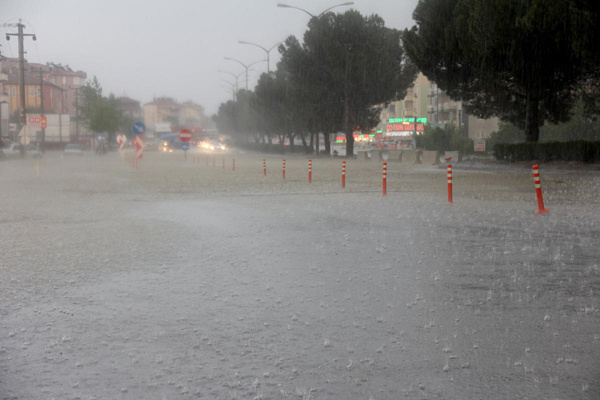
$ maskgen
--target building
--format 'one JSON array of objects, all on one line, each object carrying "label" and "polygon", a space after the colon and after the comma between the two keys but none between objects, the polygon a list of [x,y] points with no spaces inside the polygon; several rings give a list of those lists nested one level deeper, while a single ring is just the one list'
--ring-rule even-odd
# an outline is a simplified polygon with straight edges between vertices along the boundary
[{"label": "building", "polygon": [[486,139],[490,137],[491,133],[498,130],[499,118],[496,117],[487,119],[482,119],[466,114],[463,110],[463,103],[459,101],[454,101],[433,82],[427,96],[431,99],[428,108],[429,120],[431,124],[442,126],[448,123],[453,124],[458,127],[465,127],[468,138],[475,140]]},{"label": "building", "polygon": [[409,148],[412,134],[423,130],[425,124],[440,126],[450,123],[460,128],[464,127],[469,138],[475,140],[489,138],[491,133],[498,130],[499,118],[492,118],[484,120],[464,113],[462,102],[453,100],[433,82],[429,81],[423,74],[419,73],[413,84],[408,90],[404,99],[391,102],[382,110],[379,124],[376,128],[377,133],[394,146]]},{"label": "building", "polygon": [[122,96],[117,99],[119,109],[123,114],[125,116],[133,122],[142,121],[143,119],[143,114],[140,102],[125,96]]},{"label": "building", "polygon": [[[76,119],[77,113],[75,104],[78,90],[85,85],[86,73],[81,71],[73,71],[70,67],[52,63],[43,64],[29,63],[25,60],[24,82],[25,86],[25,109],[28,114],[40,114],[43,110],[44,114],[68,115],[70,117],[63,120],[71,120],[70,124],[77,124]],[[4,124],[10,116],[19,111],[21,106],[19,71],[19,58],[8,58],[0,55],[0,93],[4,94],[3,99],[9,107],[0,107],[2,123],[0,127],[5,128]],[[77,136],[79,130],[74,127],[67,127],[67,133],[63,136],[67,138],[71,136],[71,132]],[[16,125],[11,135],[16,135]],[[2,129],[3,135],[6,130]]]},{"label": "building", "polygon": [[188,101],[181,104],[170,98],[164,97],[154,99],[152,102],[144,104],[144,121],[149,136],[152,136],[169,131],[186,128],[194,132],[202,131],[207,118],[204,114],[204,109],[201,105]]},{"label": "building", "polygon": [[183,124],[185,117],[182,106],[175,101],[174,99],[166,97],[159,98],[155,98],[152,102],[144,104],[144,123],[146,127],[148,136],[155,137],[157,133],[163,133],[164,129],[160,127],[168,124],[169,130]]}]

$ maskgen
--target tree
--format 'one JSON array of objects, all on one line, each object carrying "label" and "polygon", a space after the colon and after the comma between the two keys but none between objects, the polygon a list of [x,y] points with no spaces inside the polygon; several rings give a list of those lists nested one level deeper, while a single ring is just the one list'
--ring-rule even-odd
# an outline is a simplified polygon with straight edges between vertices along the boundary
[{"label": "tree", "polygon": [[[591,59],[598,59],[597,50],[592,50],[598,30],[596,20],[591,15],[599,15],[591,1],[553,0],[531,0],[527,1],[507,0],[420,0],[413,15],[417,24],[403,35],[405,48],[409,56],[421,71],[454,99],[466,101],[467,112],[482,118],[497,116],[524,129],[528,141],[539,141],[539,126],[546,121],[554,123],[569,120],[571,107],[578,96],[578,88],[582,78],[598,67]],[[588,6],[596,10],[590,14]]]},{"label": "tree", "polygon": [[251,106],[252,99],[254,95],[252,91],[239,90],[236,101],[231,100],[226,103],[221,104],[217,114],[214,118],[218,129],[222,132],[227,133],[233,136],[238,140],[246,142],[249,136],[253,135],[256,142],[260,139],[257,128],[257,116],[255,111]]},{"label": "tree", "polygon": [[102,89],[95,75],[93,80],[86,82],[86,85],[80,89],[77,106],[80,112],[80,118],[85,126],[93,132],[107,132],[110,141],[118,129],[122,114],[119,110],[117,98],[112,94],[108,97],[102,97]]},{"label": "tree", "polygon": [[376,106],[404,97],[407,88],[413,81],[417,71],[408,63],[401,45],[401,32],[385,27],[383,19],[376,15],[364,18],[358,11],[350,10],[343,14],[327,13],[311,19],[302,46],[293,38],[289,38],[280,49],[282,56],[281,66],[289,72],[294,85],[302,90],[299,95],[302,103],[312,108],[316,116],[310,123],[324,124],[322,116],[335,119],[336,123],[331,125],[338,127],[345,133],[347,141],[347,154],[352,157],[354,144],[353,131],[357,129],[375,126],[378,122],[380,109]]}]

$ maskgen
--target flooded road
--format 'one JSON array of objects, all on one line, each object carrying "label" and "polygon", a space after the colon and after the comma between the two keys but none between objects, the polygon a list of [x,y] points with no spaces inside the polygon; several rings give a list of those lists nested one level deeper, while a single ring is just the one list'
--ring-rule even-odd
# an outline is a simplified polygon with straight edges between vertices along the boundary
[{"label": "flooded road", "polygon": [[307,158],[286,158],[286,180],[282,179],[281,157],[233,153],[213,156],[172,154],[147,153],[136,170],[112,153],[106,156],[61,157],[51,153],[41,160],[17,160],[0,163],[0,240],[2,251],[0,270],[0,398],[5,399],[399,399],[492,399],[525,398],[595,399],[600,397],[600,275],[600,175],[540,169],[548,214],[538,215],[531,170],[455,171],[453,204],[447,204],[445,168],[388,163],[387,196],[381,193],[381,163],[349,160],[346,190],[340,187],[341,159],[315,159],[312,163],[312,184],[307,181]]}]

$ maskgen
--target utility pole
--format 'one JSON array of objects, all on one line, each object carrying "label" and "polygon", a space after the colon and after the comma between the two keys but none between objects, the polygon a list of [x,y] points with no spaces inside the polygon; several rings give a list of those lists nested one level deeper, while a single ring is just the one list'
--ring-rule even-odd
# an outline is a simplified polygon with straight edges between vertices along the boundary
[{"label": "utility pole", "polygon": [[43,121],[45,115],[44,110],[44,97],[43,76],[43,72],[44,72],[41,67],[40,69],[40,95],[41,113],[42,121],[40,121],[42,134],[41,139],[40,150],[44,155],[45,151],[45,125]]},{"label": "utility pole", "polygon": [[[18,36],[19,66],[19,85],[20,107],[20,129],[25,136],[24,129],[26,122],[25,99],[25,90],[24,67],[24,36],[31,36],[34,41],[36,40],[36,34],[26,34],[22,32],[26,25],[21,24],[21,18],[16,26],[18,29],[18,33],[6,33],[6,40],[10,40],[10,36]],[[25,147],[22,141],[21,144],[21,156],[25,157]],[[16,24],[7,24],[8,27],[14,27]]]}]

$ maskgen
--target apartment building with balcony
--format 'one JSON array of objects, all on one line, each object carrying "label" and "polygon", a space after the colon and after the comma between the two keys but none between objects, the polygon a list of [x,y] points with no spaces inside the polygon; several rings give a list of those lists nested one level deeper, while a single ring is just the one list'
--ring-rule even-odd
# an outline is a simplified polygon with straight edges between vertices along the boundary
[{"label": "apartment building with balcony", "polygon": [[[492,118],[484,120],[465,113],[462,102],[453,100],[433,82],[419,72],[412,86],[408,89],[404,99],[392,102],[383,108],[380,115],[380,122],[376,129],[379,133],[389,136],[401,137],[410,135],[421,128],[420,121],[430,125],[443,126],[448,123],[464,129],[470,139],[475,140],[489,138],[491,133],[498,130],[499,118]],[[417,125],[413,125],[416,119]]]},{"label": "apartment building with balcony", "polygon": [[458,127],[465,129],[466,134],[470,139],[477,140],[485,139],[490,137],[491,133],[498,130],[499,118],[482,119],[468,114],[464,112],[462,102],[453,100],[433,82],[427,94],[430,100],[430,103],[427,108],[427,112],[429,116],[428,123],[442,126],[449,123],[453,124]]}]

